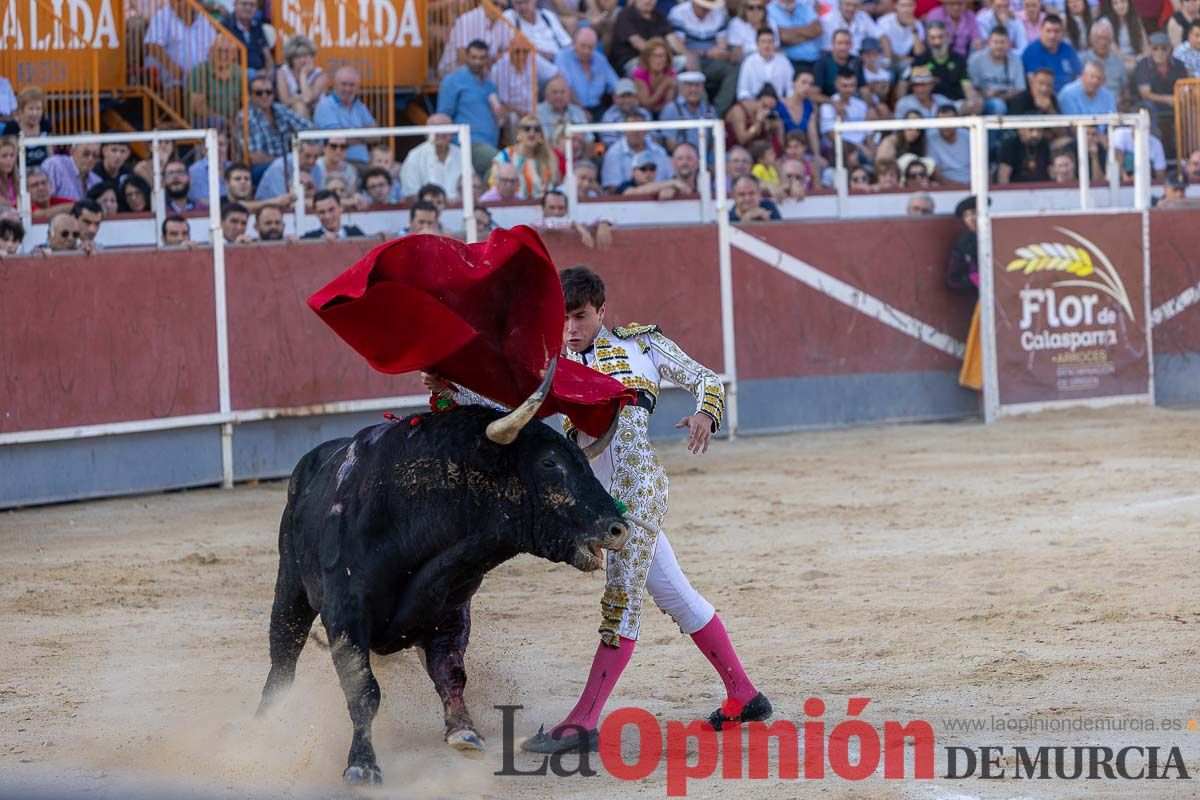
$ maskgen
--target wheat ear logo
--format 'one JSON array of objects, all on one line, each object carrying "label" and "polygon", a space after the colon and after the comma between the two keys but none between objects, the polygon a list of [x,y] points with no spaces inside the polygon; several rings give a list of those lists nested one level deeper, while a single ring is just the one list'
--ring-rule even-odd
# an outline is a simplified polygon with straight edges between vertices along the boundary
[{"label": "wheat ear logo", "polygon": [[[1046,243],[1030,244],[1016,249],[1014,253],[1017,257],[1006,265],[1006,272],[1022,271],[1027,275],[1037,272],[1063,272],[1073,275],[1076,279],[1054,282],[1053,287],[1068,286],[1091,288],[1108,295],[1118,302],[1131,319],[1136,319],[1126,289],[1117,271],[1109,259],[1094,243],[1075,232],[1059,226],[1054,229],[1078,242],[1081,246],[1062,243]],[[1093,275],[1096,280],[1082,280]]]}]

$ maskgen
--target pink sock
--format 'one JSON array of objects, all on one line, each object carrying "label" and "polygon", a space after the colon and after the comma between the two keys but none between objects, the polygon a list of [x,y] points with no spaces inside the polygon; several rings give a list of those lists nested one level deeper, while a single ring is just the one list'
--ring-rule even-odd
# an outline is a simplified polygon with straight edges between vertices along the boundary
[{"label": "pink sock", "polygon": [[566,724],[581,725],[586,730],[591,730],[597,727],[601,712],[620,676],[632,657],[636,640],[620,637],[620,646],[615,648],[600,643],[594,657],[587,683],[575,707],[564,720],[552,729],[552,733]]},{"label": "pink sock", "polygon": [[720,675],[724,683],[728,696],[736,705],[735,713],[740,713],[741,706],[756,696],[757,691],[745,672],[736,654],[723,624],[718,615],[714,614],[713,618],[701,629],[692,634],[693,640]]}]

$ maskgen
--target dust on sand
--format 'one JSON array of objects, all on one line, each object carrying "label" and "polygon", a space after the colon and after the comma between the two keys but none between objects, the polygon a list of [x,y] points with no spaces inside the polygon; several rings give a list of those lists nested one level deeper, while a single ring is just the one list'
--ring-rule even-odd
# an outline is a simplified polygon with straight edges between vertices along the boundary
[{"label": "dust on sand", "polygon": [[[1198,717],[1200,463],[1195,440],[1200,411],[1114,410],[1048,414],[987,427],[971,423],[891,426],[722,442],[701,459],[672,444],[663,448],[673,481],[668,529],[685,573],[717,606],[752,677],[771,697],[779,715],[800,722],[806,697],[824,698],[828,728],[843,719],[847,696],[871,697],[865,720],[930,720],[938,739],[938,774],[944,745],[1180,745],[1192,775],[1200,773],[1200,732],[960,732],[947,729],[950,720],[1000,717],[1044,726],[1054,719],[1185,720]],[[276,566],[275,537],[286,485],[275,483],[82,503],[0,514],[0,781],[103,788],[136,779],[224,794],[337,794],[349,738],[350,724],[327,651],[308,646],[300,661],[296,688],[266,721],[251,718],[268,668],[266,632]],[[384,700],[373,731],[386,786],[371,796],[597,797],[666,795],[664,769],[635,785],[610,778],[501,777],[501,704],[520,704],[519,735],[559,720],[574,702],[595,646],[602,578],[523,556],[491,573],[476,598],[467,696],[490,751],[481,761],[464,758],[441,743],[440,704],[414,650],[374,661]],[[1183,797],[1195,790],[1179,781],[842,781],[692,781],[690,797],[909,797]],[[705,660],[664,615],[649,611],[633,661],[608,708],[637,704],[666,719],[686,721],[707,715],[722,699],[721,685]]]}]

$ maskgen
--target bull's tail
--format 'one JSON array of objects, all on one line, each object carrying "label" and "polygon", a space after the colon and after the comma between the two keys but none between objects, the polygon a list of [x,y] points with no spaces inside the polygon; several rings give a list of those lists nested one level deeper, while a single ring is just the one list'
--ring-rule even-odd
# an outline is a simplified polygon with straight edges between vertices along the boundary
[{"label": "bull's tail", "polygon": [[317,613],[309,604],[296,556],[295,525],[295,507],[302,488],[300,484],[307,457],[298,465],[289,482],[285,507],[281,517],[279,531],[279,564],[269,628],[269,643],[271,666],[257,714],[262,715],[280,693],[290,686],[294,678],[296,664]]}]

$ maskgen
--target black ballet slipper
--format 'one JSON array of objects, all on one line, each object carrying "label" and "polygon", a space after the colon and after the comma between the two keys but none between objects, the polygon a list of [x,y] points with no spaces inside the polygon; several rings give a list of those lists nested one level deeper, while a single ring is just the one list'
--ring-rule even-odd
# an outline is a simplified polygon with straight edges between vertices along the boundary
[{"label": "black ballet slipper", "polygon": [[544,754],[550,754],[569,751],[579,751],[598,752],[598,744],[599,734],[598,729],[593,729],[583,732],[581,726],[571,726],[556,736],[546,732],[543,725],[535,735],[524,740],[520,746],[523,751]]},{"label": "black ballet slipper", "polygon": [[751,722],[767,720],[773,713],[772,704],[763,693],[760,692],[743,706],[740,713],[735,716],[726,716],[724,706],[715,710],[708,718],[708,722],[716,730],[722,730],[722,726],[726,724]]}]

